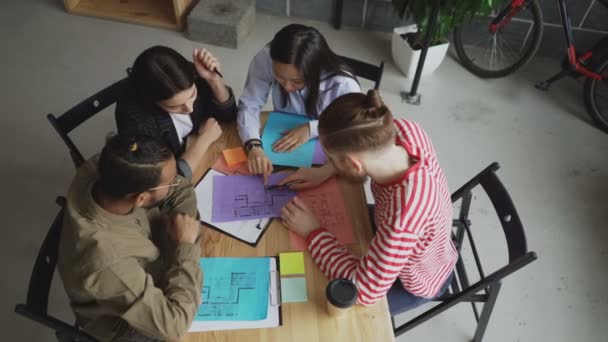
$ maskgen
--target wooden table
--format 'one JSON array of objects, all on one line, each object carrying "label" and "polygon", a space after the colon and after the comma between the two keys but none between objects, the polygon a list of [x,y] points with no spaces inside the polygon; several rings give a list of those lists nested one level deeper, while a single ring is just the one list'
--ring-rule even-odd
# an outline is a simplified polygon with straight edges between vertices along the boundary
[{"label": "wooden table", "polygon": [[[258,341],[295,342],[299,341],[310,342],[324,341],[339,342],[371,342],[394,341],[388,306],[385,299],[370,307],[354,305],[344,318],[331,318],[326,312],[325,290],[328,280],[314,262],[309,253],[305,252],[305,265],[308,301],[303,303],[286,303],[282,305],[282,319],[283,325],[277,328],[191,333],[183,338],[182,342],[235,341],[251,342]],[[202,246],[202,257],[240,257],[275,256],[282,252],[291,251],[288,231],[278,219],[273,221],[259,243],[255,248],[214,230],[206,228]],[[347,246],[350,250],[359,255],[365,250],[372,237],[366,205],[363,187],[338,180],[345,199],[347,209],[352,215],[354,231],[358,243]],[[235,124],[223,126],[223,136],[210,149],[205,157],[204,166],[194,172],[193,179],[198,182],[225,148],[237,147],[241,144]],[[268,114],[263,113],[261,119],[264,124]]]}]

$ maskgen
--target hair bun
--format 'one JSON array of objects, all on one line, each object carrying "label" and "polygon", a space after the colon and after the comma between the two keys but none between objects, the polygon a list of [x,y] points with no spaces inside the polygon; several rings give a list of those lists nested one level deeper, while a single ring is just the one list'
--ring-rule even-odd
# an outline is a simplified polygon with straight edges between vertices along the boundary
[{"label": "hair bun", "polygon": [[371,109],[372,108],[378,109],[384,106],[384,103],[383,103],[378,91],[373,89],[368,91],[367,96],[367,107]]},{"label": "hair bun", "polygon": [[366,96],[365,107],[366,107],[365,116],[371,119],[377,119],[382,117],[388,112],[388,108],[384,104],[382,101],[378,91],[373,89],[369,90]]}]

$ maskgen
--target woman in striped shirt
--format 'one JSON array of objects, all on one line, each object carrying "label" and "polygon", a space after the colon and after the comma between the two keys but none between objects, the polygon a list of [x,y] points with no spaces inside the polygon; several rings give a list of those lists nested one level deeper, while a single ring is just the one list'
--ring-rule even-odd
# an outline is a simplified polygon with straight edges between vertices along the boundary
[{"label": "woman in striped shirt", "polygon": [[387,295],[388,291],[398,293],[407,309],[412,308],[441,294],[446,288],[457,258],[457,252],[451,240],[452,207],[446,178],[439,165],[435,151],[428,136],[416,123],[402,119],[394,119],[389,109],[383,104],[376,91],[371,90],[367,95],[354,93],[341,96],[326,109],[320,117],[319,136],[330,163],[319,169],[302,169],[283,181],[302,180],[301,186],[315,186],[335,174],[361,183],[370,176],[375,203],[374,218],[377,231],[370,244],[368,252],[360,258],[356,257],[337,241],[335,236],[319,225],[314,215],[297,197],[283,208],[282,220],[289,229],[307,239],[308,248],[314,260],[329,279],[347,278],[353,281],[358,289],[358,303],[365,305],[371,305]]}]

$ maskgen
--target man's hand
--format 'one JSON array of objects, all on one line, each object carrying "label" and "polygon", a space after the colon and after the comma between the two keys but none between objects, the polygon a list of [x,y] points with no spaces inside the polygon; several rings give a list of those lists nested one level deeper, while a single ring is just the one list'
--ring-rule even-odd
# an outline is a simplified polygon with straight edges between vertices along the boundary
[{"label": "man's hand", "polygon": [[273,170],[272,162],[270,160],[266,155],[261,147],[255,147],[248,153],[248,166],[250,173],[258,175],[263,175],[264,179],[264,185],[267,185],[269,176]]},{"label": "man's hand", "polygon": [[331,164],[327,164],[320,168],[301,168],[296,171],[280,181],[277,185],[283,185],[289,182],[298,181],[298,183],[290,186],[290,189],[295,190],[301,190],[309,188],[313,188],[318,186],[335,174],[335,170]]},{"label": "man's hand", "polygon": [[274,143],[272,147],[275,152],[290,152],[294,150],[298,147],[307,142],[310,138],[310,130],[309,125],[310,124],[306,123],[288,131],[283,132],[283,137],[278,140]]},{"label": "man's hand", "polygon": [[200,224],[198,220],[186,214],[178,213],[169,218],[168,227],[167,225],[168,234],[171,239],[177,243],[195,243],[200,231]]},{"label": "man's hand", "polygon": [[320,226],[315,216],[309,208],[296,196],[281,210],[281,218],[283,223],[289,230],[306,239],[311,232],[319,228]]}]

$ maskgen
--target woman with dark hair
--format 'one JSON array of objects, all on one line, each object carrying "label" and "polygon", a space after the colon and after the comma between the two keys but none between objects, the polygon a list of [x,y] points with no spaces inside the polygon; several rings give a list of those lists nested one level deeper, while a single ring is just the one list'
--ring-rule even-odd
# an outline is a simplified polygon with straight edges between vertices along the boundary
[{"label": "woman with dark hair", "polygon": [[[146,135],[162,140],[171,150],[177,159],[179,173],[187,178],[191,178],[192,170],[196,169],[209,145],[219,138],[222,132],[218,122],[226,122],[236,120],[236,103],[231,89],[225,85],[218,71],[221,65],[209,51],[194,49],[191,63],[176,51],[165,46],[154,46],[142,52],[136,59],[129,75],[130,88],[125,96],[118,101],[116,108],[116,118],[119,134],[128,136],[137,135]],[[186,144],[188,136],[193,138]]]},{"label": "woman with dark hair", "polygon": [[260,139],[260,124],[259,113],[266,102],[271,91],[274,110],[284,112],[308,116],[313,120],[288,132],[271,146],[264,147],[279,152],[290,152],[309,140],[318,136],[317,127],[319,114],[335,99],[344,94],[360,91],[360,87],[353,73],[329,47],[326,41],[319,31],[312,27],[292,23],[278,31],[273,40],[256,55],[250,65],[245,86],[239,102],[238,115],[238,127],[240,136],[249,155],[248,163],[250,171],[255,174],[262,174],[266,176],[272,172],[272,164],[266,155]]}]

